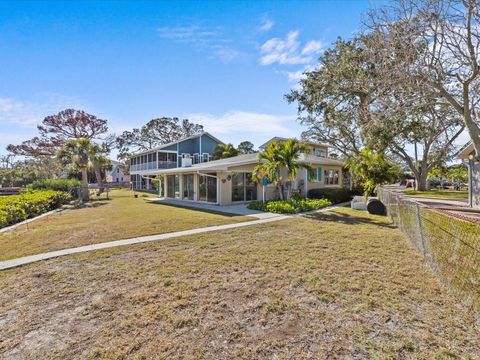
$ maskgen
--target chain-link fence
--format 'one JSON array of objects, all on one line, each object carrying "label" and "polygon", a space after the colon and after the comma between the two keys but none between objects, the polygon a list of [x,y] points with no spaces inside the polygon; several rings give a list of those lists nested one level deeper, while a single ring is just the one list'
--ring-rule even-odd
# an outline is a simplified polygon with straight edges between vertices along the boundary
[{"label": "chain-link fence", "polygon": [[381,188],[378,192],[379,198],[386,207],[388,216],[410,240],[424,257],[427,262],[442,280],[446,284],[466,303],[480,310],[480,224],[455,217],[443,211],[426,206],[387,188]]}]

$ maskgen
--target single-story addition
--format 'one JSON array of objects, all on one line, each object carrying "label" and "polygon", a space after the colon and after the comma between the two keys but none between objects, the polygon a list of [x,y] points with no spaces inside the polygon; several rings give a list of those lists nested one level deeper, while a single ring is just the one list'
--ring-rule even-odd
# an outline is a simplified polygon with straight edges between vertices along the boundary
[{"label": "single-story addition", "polygon": [[475,149],[473,143],[469,142],[461,149],[457,155],[459,159],[461,159],[467,162],[468,168],[468,173],[469,181],[468,179],[469,197],[468,195],[469,202],[469,206],[475,208],[480,208],[480,161],[475,156]]},{"label": "single-story addition", "polygon": [[[198,163],[186,162],[179,167],[158,169],[145,171],[134,170],[130,172],[143,178],[161,175],[160,192],[162,197],[187,201],[195,201],[221,205],[227,205],[264,199],[266,200],[279,198],[279,193],[276,185],[270,184],[264,186],[252,180],[252,172],[258,161],[258,154],[254,153],[218,160],[203,161]],[[306,196],[309,189],[331,187],[341,187],[343,179],[342,168],[344,164],[340,161],[328,158],[328,148],[324,145],[311,143],[309,152],[301,155],[301,160],[307,163],[314,169],[310,172],[304,168],[299,170],[296,178],[293,182],[293,188],[302,196]],[[281,173],[282,179],[287,179],[286,169],[282,169]],[[278,137],[271,140],[281,141]],[[268,145],[268,141],[264,146]]]}]

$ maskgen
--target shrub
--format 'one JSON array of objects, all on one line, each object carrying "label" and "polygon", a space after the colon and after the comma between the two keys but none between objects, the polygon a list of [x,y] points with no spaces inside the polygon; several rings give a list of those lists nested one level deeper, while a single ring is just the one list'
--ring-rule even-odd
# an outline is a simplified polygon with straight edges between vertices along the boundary
[{"label": "shrub", "polygon": [[354,190],[352,191],[348,189],[342,188],[325,188],[321,189],[310,189],[308,192],[308,197],[315,199],[322,199],[322,198],[330,200],[334,204],[343,202],[350,201],[354,195],[360,195],[362,191]]},{"label": "shrub", "polygon": [[81,181],[77,179],[48,179],[46,180],[39,180],[35,181],[27,186],[27,189],[31,191],[36,190],[50,190],[68,192],[70,193],[81,186]]},{"label": "shrub", "polygon": [[26,192],[19,195],[0,197],[0,228],[20,222],[29,218],[32,218],[59,207],[71,200],[71,195],[66,192],[55,191],[51,190],[36,190],[38,191]]},{"label": "shrub", "polygon": [[264,202],[260,201],[256,201],[249,204],[248,207],[250,209],[263,211],[275,213],[296,213],[320,209],[331,205],[332,204],[329,200],[325,199],[294,198],[287,201],[279,200],[273,200]]}]

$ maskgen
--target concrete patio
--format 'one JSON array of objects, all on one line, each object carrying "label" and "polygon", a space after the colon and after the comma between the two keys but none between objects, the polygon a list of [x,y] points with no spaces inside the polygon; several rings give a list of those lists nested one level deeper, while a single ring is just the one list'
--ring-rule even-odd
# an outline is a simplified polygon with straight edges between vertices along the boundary
[{"label": "concrete patio", "polygon": [[231,215],[247,216],[251,216],[258,219],[265,219],[282,216],[283,215],[259,211],[257,210],[248,209],[246,203],[231,205],[225,205],[221,206],[213,204],[207,203],[189,201],[169,199],[163,198],[148,198],[145,200],[161,204],[195,209],[205,211],[228,214]]}]

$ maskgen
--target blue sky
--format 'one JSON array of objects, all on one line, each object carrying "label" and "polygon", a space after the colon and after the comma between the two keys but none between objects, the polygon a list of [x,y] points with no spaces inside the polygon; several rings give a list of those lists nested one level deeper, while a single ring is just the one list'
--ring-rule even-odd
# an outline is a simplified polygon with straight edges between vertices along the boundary
[{"label": "blue sky", "polygon": [[249,140],[258,145],[272,136],[299,136],[302,129],[296,121],[296,107],[285,102],[284,96],[296,83],[302,71],[313,67],[322,51],[339,36],[350,37],[360,26],[362,14],[379,2],[359,1],[324,1],[186,2],[122,1],[42,2],[0,1],[0,154],[6,144],[27,139],[36,133],[35,126],[46,116],[68,107],[78,108],[108,120],[111,131],[117,133],[140,126],[155,117],[172,116],[187,118],[203,124],[207,130],[223,140],[237,145],[241,140]]}]

